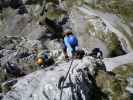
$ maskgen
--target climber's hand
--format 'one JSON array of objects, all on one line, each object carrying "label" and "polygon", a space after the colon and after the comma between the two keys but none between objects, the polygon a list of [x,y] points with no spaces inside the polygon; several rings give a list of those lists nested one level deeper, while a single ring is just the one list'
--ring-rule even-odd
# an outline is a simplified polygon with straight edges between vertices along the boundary
[{"label": "climber's hand", "polygon": [[65,55],[65,60],[68,61],[69,59],[69,57],[66,53]]}]

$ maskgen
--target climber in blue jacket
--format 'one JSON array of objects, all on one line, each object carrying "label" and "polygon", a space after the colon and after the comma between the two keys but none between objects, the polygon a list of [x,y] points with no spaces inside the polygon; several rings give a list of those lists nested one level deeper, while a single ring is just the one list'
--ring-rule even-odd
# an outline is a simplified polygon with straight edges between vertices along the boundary
[{"label": "climber in blue jacket", "polygon": [[64,32],[64,42],[63,40],[64,45],[63,49],[65,57],[66,58],[68,58],[71,57],[69,58],[74,57],[75,54],[78,49],[78,41],[76,37],[76,36],[73,35],[71,30],[70,29],[66,29]]}]

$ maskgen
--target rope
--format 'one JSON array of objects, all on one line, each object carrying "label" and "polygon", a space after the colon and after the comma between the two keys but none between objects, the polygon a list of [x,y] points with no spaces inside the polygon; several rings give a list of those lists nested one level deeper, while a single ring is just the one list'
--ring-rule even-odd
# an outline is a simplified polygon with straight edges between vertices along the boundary
[{"label": "rope", "polygon": [[63,87],[64,84],[70,71],[71,67],[73,63],[73,58],[70,65],[70,66],[64,79],[61,87],[60,100],[62,100]]}]

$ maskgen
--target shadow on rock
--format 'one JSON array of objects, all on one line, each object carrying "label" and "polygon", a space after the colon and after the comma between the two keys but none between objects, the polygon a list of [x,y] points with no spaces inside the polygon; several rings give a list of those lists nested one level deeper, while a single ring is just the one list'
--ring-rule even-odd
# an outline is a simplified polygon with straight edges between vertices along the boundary
[{"label": "shadow on rock", "polygon": [[10,7],[14,9],[18,9],[17,13],[20,14],[28,13],[28,11],[23,3],[23,1],[21,0],[1,0],[0,3],[0,9],[1,13],[4,7],[5,8]]}]

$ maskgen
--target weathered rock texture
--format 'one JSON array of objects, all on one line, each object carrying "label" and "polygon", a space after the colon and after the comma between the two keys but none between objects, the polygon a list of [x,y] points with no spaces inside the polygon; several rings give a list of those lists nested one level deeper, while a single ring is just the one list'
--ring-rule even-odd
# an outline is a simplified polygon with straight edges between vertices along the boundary
[{"label": "weathered rock texture", "polygon": [[[133,38],[133,1],[131,0],[63,0],[0,0],[0,68],[0,99],[3,98],[3,100],[59,100],[60,94],[61,92],[59,84],[65,75],[69,67],[70,62],[64,62],[62,58],[58,56],[62,53],[61,46],[61,42],[63,37],[62,33],[65,28],[72,28],[73,33],[78,37],[79,42],[79,46],[89,53],[92,49],[96,47],[100,48],[103,52],[104,59],[95,59],[91,57],[85,57],[81,60],[74,60],[72,67],[66,81],[65,82],[62,95],[62,100],[128,100],[132,99],[132,72],[133,72],[132,68],[133,58],[132,60]],[[55,55],[55,59],[56,64],[45,69],[41,69],[41,67],[35,64],[37,53],[32,50],[36,48],[40,51],[49,51],[56,50],[51,55]],[[104,68],[112,72],[105,72]],[[114,58],[106,58],[108,57],[116,57]]]},{"label": "weathered rock texture", "polygon": [[67,78],[64,83],[63,87],[60,87],[63,85],[61,85],[63,81],[63,77],[65,77],[68,70],[71,64],[71,61],[66,63],[57,64],[43,70],[38,71],[24,77],[18,80],[17,84],[14,85],[8,93],[4,96],[3,100],[17,100],[15,99],[22,100],[60,100],[60,96],[61,92],[60,88],[62,88],[63,88],[62,95],[62,100],[87,100],[94,99],[95,97],[96,88],[97,88],[93,77],[96,71],[96,70],[100,69],[96,64],[96,60],[95,60],[91,57],[86,57],[82,59],[84,60],[74,60],[71,67],[70,71]]}]

